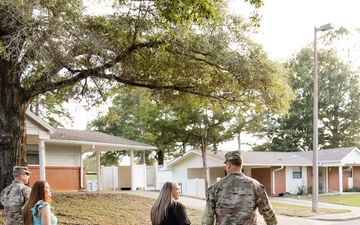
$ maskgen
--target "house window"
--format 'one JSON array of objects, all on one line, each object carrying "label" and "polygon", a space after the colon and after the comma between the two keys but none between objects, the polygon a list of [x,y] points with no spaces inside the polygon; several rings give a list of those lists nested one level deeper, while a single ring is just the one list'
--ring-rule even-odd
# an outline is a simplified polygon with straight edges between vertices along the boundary
[{"label": "house window", "polygon": [[302,168],[300,167],[293,167],[293,179],[301,179],[302,177]]},{"label": "house window", "polygon": [[36,145],[27,145],[27,161],[29,165],[39,165],[39,157],[38,146]]},{"label": "house window", "polygon": [[352,168],[349,168],[348,173],[348,178],[352,178],[353,176],[353,172]]}]

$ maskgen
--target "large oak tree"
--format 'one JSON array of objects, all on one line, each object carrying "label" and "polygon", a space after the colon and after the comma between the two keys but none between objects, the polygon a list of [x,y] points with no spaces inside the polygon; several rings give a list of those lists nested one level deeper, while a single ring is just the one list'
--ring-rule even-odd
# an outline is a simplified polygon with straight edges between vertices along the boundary
[{"label": "large oak tree", "polygon": [[[12,181],[11,171],[14,165],[26,165],[26,140],[25,113],[30,103],[40,94],[51,93],[60,101],[70,98],[82,98],[95,101],[100,101],[118,88],[125,89],[132,86],[147,88],[163,100],[175,99],[187,94],[196,94],[212,99],[218,99],[245,104],[255,102],[273,110],[287,109],[289,87],[286,84],[286,78],[278,65],[268,60],[262,49],[247,37],[252,26],[243,19],[226,13],[224,1],[210,0],[166,1],[159,0],[151,1],[114,1],[114,8],[103,15],[88,15],[78,0],[43,0],[39,1],[1,0],[0,7],[0,190]],[[261,0],[249,1],[257,7],[261,5]]]}]

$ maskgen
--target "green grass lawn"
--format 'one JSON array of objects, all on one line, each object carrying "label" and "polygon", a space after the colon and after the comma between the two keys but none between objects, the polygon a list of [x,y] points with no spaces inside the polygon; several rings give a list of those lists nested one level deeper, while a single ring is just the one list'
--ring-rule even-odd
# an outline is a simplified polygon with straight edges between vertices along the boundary
[{"label": "green grass lawn", "polygon": [[[69,224],[76,225],[96,225],[111,224],[128,225],[151,224],[149,214],[151,207],[155,200],[139,196],[120,193],[111,194],[107,193],[73,192],[75,193],[54,193],[52,204],[56,210],[54,212],[59,221],[59,225]],[[314,215],[311,211],[311,207],[293,205],[289,204],[272,203],[277,214],[301,217],[308,217]],[[337,195],[319,196],[319,201],[324,202],[355,206],[360,206],[360,194],[345,194],[341,195]],[[188,216],[194,225],[200,224],[202,211],[190,209],[187,209]],[[339,213],[347,212],[347,210],[338,210],[319,208],[320,214]],[[1,212],[0,219],[0,224],[4,224],[4,216]],[[311,198],[306,198],[310,200]]]},{"label": "green grass lawn", "polygon": [[[322,195],[318,196],[319,202],[336,204],[360,207],[360,193],[346,193],[344,194]],[[300,206],[286,204],[278,203],[272,203],[276,213],[284,215],[302,217],[308,217],[316,214],[312,212],[312,207]],[[349,210],[335,209],[319,208],[319,214],[332,214],[349,212]],[[307,197],[302,199],[311,201],[313,197]]]},{"label": "green grass lawn", "polygon": [[[72,193],[53,193],[52,200],[53,198],[52,206],[55,208],[54,213],[58,219],[58,225],[63,225],[67,224],[76,225],[108,225],[112,224],[123,225],[128,225],[151,224],[149,213],[155,200],[139,196],[127,194],[117,193],[112,194],[104,193],[76,192]],[[193,224],[200,224],[201,216],[202,212],[198,210],[187,209],[187,213]],[[0,224],[4,224],[5,219],[2,212],[0,215]]]},{"label": "green grass lawn", "polygon": [[277,214],[295,217],[308,217],[320,214],[333,214],[350,212],[350,210],[340,209],[339,209],[319,208],[319,210],[318,214],[312,212],[312,208],[313,207],[288,204],[280,203],[272,203],[273,206],[276,213]]},{"label": "green grass lawn", "polygon": [[[328,195],[320,195],[319,198],[319,202],[330,203],[344,205],[360,207],[360,193],[354,193],[356,194],[350,193],[352,194],[345,193],[345,194],[338,195],[340,194]],[[311,200],[311,198],[307,198],[310,200]]]}]

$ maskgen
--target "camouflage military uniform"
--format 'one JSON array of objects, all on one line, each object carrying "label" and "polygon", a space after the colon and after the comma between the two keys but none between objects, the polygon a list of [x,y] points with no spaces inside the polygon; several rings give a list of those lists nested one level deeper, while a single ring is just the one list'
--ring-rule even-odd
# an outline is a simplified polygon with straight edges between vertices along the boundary
[{"label": "camouflage military uniform", "polygon": [[23,224],[22,217],[22,207],[28,199],[30,194],[31,188],[22,183],[17,181],[12,181],[14,182],[1,191],[1,203],[4,207],[4,212],[6,219],[5,225],[21,225]]},{"label": "camouflage military uniform", "polygon": [[259,212],[263,217],[267,225],[276,225],[277,221],[276,216],[270,203],[266,192],[263,186],[256,180],[246,176],[242,173],[232,172],[209,188],[207,196],[207,203],[202,219],[202,225],[213,225],[216,218],[216,225],[256,225],[257,221],[256,208],[258,208]]}]

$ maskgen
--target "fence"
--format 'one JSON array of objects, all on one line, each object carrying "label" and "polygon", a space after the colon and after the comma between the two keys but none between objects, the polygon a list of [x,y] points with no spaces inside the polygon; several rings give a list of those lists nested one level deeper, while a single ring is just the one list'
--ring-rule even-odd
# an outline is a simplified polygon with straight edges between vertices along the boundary
[{"label": "fence", "polygon": [[118,190],[119,188],[118,172],[118,168],[114,166],[110,167],[107,167],[101,166],[101,174],[103,174],[103,181],[102,179],[103,184],[103,188],[106,189]]},{"label": "fence", "polygon": [[[156,165],[155,166],[135,165],[135,172],[136,176],[134,176],[135,180],[134,182],[136,189],[147,190],[160,190],[165,182],[173,180],[172,171],[159,171]],[[102,190],[116,190],[131,189],[131,177],[130,175],[131,171],[130,166],[106,167],[102,166],[101,169],[102,179],[100,179],[102,183]],[[182,195],[190,196],[194,197],[205,198],[206,193],[205,190],[205,179],[190,179],[179,182],[178,183]],[[87,190],[96,190],[96,181],[87,181]]]},{"label": "fence", "polygon": [[181,184],[183,190],[183,194],[189,196],[197,197],[201,198],[205,198],[206,197],[205,186],[205,180],[203,179],[197,179],[197,178],[195,179],[185,180],[185,182]]},{"label": "fence", "polygon": [[[101,174],[100,180],[101,184],[100,183],[101,190],[112,190],[131,189],[131,171],[130,166],[119,166],[117,167],[113,166],[109,167],[101,166],[101,170],[100,174]],[[156,190],[156,186],[157,182],[156,183],[157,166],[135,165],[134,169],[136,176],[134,176],[135,180],[134,182],[136,189],[151,190]],[[96,180],[88,180],[86,183],[87,190],[91,191],[96,190],[98,185]]]}]

